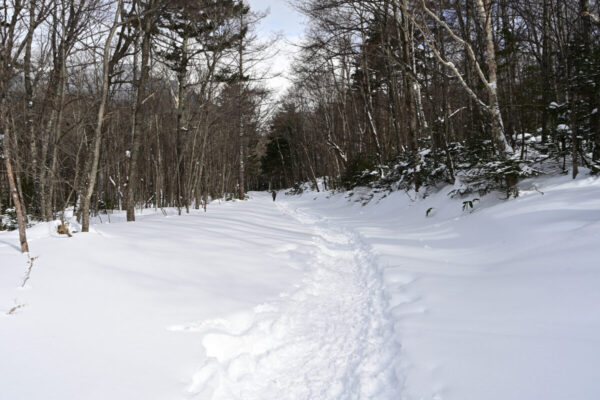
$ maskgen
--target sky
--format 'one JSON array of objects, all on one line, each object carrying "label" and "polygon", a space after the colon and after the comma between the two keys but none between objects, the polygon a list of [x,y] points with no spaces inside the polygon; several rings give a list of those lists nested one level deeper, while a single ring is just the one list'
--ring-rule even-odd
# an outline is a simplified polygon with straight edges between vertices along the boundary
[{"label": "sky", "polygon": [[289,4],[288,0],[247,0],[252,10],[259,12],[268,12],[268,14],[261,22],[257,30],[259,37],[265,40],[279,34],[283,37],[277,44],[279,53],[271,59],[265,62],[271,66],[271,71],[275,74],[281,75],[268,80],[267,84],[278,96],[282,94],[289,85],[289,74],[290,64],[296,50],[294,44],[300,40],[303,34],[305,27],[303,23],[304,17],[299,13]]}]

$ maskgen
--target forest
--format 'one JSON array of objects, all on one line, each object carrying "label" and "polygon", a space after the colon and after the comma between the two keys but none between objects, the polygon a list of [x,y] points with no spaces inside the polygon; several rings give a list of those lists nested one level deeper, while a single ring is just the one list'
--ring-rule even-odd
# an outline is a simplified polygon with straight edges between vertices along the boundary
[{"label": "forest", "polygon": [[502,190],[507,197],[519,195],[515,187],[519,179],[540,174],[594,174],[600,171],[600,2],[591,0],[292,0],[293,5],[307,18],[307,33],[292,64],[291,86],[281,95],[268,89],[265,72],[256,66],[270,58],[274,44],[260,39],[255,32],[265,10],[253,10],[243,0],[4,0],[0,4],[0,216],[0,229],[19,229],[22,251],[27,252],[26,227],[32,222],[60,219],[66,209],[74,209],[84,233],[89,230],[90,217],[116,209],[127,210],[127,221],[135,221],[136,209],[176,207],[179,213],[206,206],[213,199],[245,199],[247,191],[291,188],[300,191],[307,182],[317,191],[322,181],[326,190],[368,186],[381,191],[412,190],[424,192],[441,183],[455,183],[455,195]]},{"label": "forest", "polygon": [[600,0],[0,0],[0,400],[399,400],[599,400],[600,303]]}]

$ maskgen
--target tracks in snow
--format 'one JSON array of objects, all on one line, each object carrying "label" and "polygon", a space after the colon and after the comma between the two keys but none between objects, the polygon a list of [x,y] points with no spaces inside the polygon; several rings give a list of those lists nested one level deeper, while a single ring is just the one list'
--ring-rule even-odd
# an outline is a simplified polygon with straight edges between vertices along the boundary
[{"label": "tracks in snow", "polygon": [[189,392],[191,398],[219,400],[279,400],[284,399],[305,400],[372,399],[383,400],[400,398],[401,383],[397,377],[400,350],[394,335],[392,322],[387,317],[387,303],[380,274],[370,250],[355,233],[341,229],[324,218],[315,217],[301,211],[288,209],[284,202],[277,202],[277,207],[297,222],[310,225],[314,231],[314,249],[310,257],[310,266],[302,284],[294,294],[281,296],[279,300],[255,307],[252,311],[230,316],[226,319],[204,321],[193,329],[204,332],[203,341],[208,360],[195,374]]}]

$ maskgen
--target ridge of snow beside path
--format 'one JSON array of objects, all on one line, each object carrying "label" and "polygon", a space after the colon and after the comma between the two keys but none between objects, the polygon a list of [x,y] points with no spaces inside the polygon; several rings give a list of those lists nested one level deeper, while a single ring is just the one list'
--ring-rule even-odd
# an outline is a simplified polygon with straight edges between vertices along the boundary
[{"label": "ridge of snow beside path", "polygon": [[[19,242],[16,232],[0,232],[0,400],[165,400],[182,398],[204,352],[200,336],[172,329],[187,321],[219,318],[277,298],[279,293],[291,291],[304,275],[306,253],[311,245],[312,234],[300,224],[290,224],[272,204],[266,201],[212,203],[208,213],[193,210],[189,215],[177,216],[173,209],[167,217],[146,209],[136,223],[126,223],[123,213],[112,215],[110,224],[102,215],[103,223],[96,219],[89,234],[77,233],[72,238],[60,237],[52,232],[52,224],[39,224],[28,230],[32,256],[38,256],[26,287],[19,290],[25,271],[25,258],[9,244]],[[13,316],[4,315],[15,304],[25,304]]]},{"label": "ridge of snow beside path", "polygon": [[357,189],[353,197],[323,193],[306,193],[293,201],[294,207],[322,215],[337,226],[354,231],[368,244],[382,271],[385,290],[390,296],[391,313],[402,349],[399,356],[403,386],[402,398],[406,400],[483,400],[530,399],[559,400],[596,400],[600,398],[600,382],[598,370],[600,352],[600,179],[583,175],[575,181],[568,176],[542,177],[521,182],[519,198],[501,201],[502,194],[492,193],[482,198],[471,212],[462,210],[462,201],[471,199],[450,199],[447,194],[453,187],[447,187],[415,202],[413,193],[396,192],[384,198],[375,198],[366,206],[352,200],[370,196],[370,192]]}]

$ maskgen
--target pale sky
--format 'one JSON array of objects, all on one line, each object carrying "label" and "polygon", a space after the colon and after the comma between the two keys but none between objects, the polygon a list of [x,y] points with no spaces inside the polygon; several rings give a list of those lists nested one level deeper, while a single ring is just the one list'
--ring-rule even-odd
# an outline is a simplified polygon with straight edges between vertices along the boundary
[{"label": "pale sky", "polygon": [[268,11],[267,17],[262,20],[258,30],[258,35],[266,39],[278,34],[282,34],[283,38],[278,45],[279,49],[279,54],[267,62],[271,65],[272,72],[277,73],[282,73],[282,76],[272,79],[268,82],[268,86],[281,94],[289,84],[287,77],[289,70],[291,60],[294,56],[295,49],[293,44],[298,42],[302,36],[304,29],[303,21],[304,17],[300,14],[289,4],[287,0],[247,0],[252,10],[260,12]]}]

